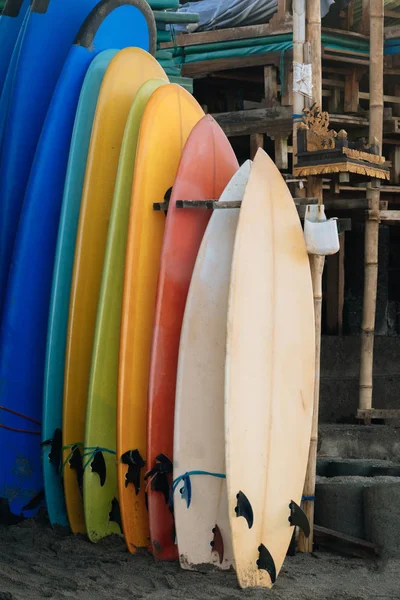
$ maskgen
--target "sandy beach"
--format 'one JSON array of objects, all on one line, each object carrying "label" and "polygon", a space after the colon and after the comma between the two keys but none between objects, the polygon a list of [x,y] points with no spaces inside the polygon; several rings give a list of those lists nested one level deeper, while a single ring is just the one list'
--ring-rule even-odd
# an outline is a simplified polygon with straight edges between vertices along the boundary
[{"label": "sandy beach", "polygon": [[382,600],[392,600],[400,598],[400,560],[389,561],[351,558],[318,551],[310,555],[298,554],[294,557],[288,557],[273,590],[254,589],[242,590],[238,587],[234,572],[222,572],[205,569],[201,572],[190,572],[181,570],[178,563],[156,563],[150,554],[144,551],[132,556],[126,550],[123,539],[113,537],[95,545],[83,537],[52,530],[43,518],[12,525],[0,525],[0,600],[75,599],[100,600],[104,599],[177,600],[227,600],[238,598],[259,600],[267,598],[283,600],[360,600],[375,598]]}]

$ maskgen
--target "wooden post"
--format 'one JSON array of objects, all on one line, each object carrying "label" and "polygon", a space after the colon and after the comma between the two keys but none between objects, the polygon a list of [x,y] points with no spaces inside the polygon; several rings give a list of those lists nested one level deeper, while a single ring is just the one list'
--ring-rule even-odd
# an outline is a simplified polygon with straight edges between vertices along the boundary
[{"label": "wooden post", "polygon": [[400,185],[400,146],[393,146],[391,152],[391,160],[392,164],[391,173],[391,183],[394,185]]},{"label": "wooden post", "polygon": [[344,288],[344,271],[345,235],[343,231],[339,236],[340,248],[338,253],[327,257],[327,288],[326,311],[327,330],[329,334],[338,335],[342,335],[343,325]]},{"label": "wooden post", "polygon": [[264,144],[264,136],[265,135],[256,133],[257,134],[252,134],[250,137],[250,159],[253,160],[257,151],[260,147],[263,148]]},{"label": "wooden post", "polygon": [[274,140],[275,152],[275,163],[277,167],[280,171],[286,171],[288,168],[288,138],[280,136],[275,136]]},{"label": "wooden post", "polygon": [[344,104],[344,112],[352,112],[356,113],[358,111],[359,99],[359,76],[360,78],[359,70],[353,67],[349,74],[346,74],[345,81]]},{"label": "wooden post", "polygon": [[[311,552],[313,548],[314,499],[315,493],[316,465],[318,434],[319,395],[320,379],[320,356],[322,297],[322,277],[325,260],[324,256],[313,255],[309,257],[313,286],[315,321],[315,379],[312,428],[307,469],[303,495],[312,499],[303,501],[303,509],[308,519],[310,526],[310,535],[307,539],[301,530],[299,534],[298,548],[302,552]],[[321,50],[321,29],[320,0],[307,0],[307,39],[309,43],[312,69],[313,101],[318,103],[322,108],[322,73]],[[322,204],[322,178],[308,177],[308,196],[315,196]]]},{"label": "wooden post", "polygon": [[[378,271],[379,208],[380,198],[379,181],[373,180],[367,187],[367,196],[369,207],[369,216],[365,224],[364,290],[361,341],[360,375],[359,410],[372,409],[373,379],[373,356],[376,304]],[[369,138],[371,144],[377,144],[380,152],[382,147],[383,121],[383,55],[384,33],[384,0],[370,0],[370,127]]]},{"label": "wooden post", "polygon": [[274,66],[264,66],[264,89],[265,107],[270,108],[274,107],[278,102],[277,98],[278,94],[277,73],[277,68]]}]

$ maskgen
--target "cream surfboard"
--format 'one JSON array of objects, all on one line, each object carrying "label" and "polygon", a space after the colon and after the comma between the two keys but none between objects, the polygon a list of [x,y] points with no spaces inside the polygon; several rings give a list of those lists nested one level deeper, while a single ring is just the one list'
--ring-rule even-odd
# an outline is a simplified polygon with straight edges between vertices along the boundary
[{"label": "cream surfboard", "polygon": [[226,469],[229,511],[235,566],[240,586],[272,586],[284,561],[293,531],[290,520],[294,504],[300,505],[308,457],[312,415],[314,378],[314,318],[311,276],[303,233],[292,197],[277,168],[265,152],[260,148],[255,157],[240,211],[232,263],[227,326],[227,348],[225,372],[225,409]]},{"label": "cream surfboard", "polygon": [[[197,258],[190,285],[185,311],[180,342],[175,413],[174,446],[174,511],[180,561],[182,567],[189,569],[205,563],[212,563],[221,568],[230,568],[233,558],[228,512],[225,472],[224,415],[224,375],[226,336],[226,325],[231,263],[239,209],[215,210],[204,234]],[[250,173],[251,161],[247,161],[234,175],[221,196],[221,201],[241,200]]]}]

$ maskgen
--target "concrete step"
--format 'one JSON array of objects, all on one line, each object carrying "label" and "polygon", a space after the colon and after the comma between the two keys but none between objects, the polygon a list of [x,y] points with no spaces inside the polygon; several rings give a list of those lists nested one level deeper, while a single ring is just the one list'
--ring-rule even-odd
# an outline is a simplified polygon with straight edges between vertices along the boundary
[{"label": "concrete step", "polygon": [[318,454],[321,457],[343,458],[350,459],[370,459],[388,461],[400,464],[400,429],[389,426],[381,425],[373,425],[369,426],[359,425],[350,425],[322,424],[319,429]]},{"label": "concrete step", "polygon": [[381,547],[381,556],[386,557],[400,556],[400,520],[396,509],[400,504],[400,477],[364,477],[350,476],[348,477],[317,477],[315,500],[315,523],[320,526],[377,544]]}]

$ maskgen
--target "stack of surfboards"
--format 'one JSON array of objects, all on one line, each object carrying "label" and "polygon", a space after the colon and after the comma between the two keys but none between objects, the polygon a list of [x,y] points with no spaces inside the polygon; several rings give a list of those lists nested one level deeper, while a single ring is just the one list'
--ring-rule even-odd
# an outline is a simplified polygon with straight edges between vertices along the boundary
[{"label": "stack of surfboards", "polygon": [[[1,101],[6,111],[1,134],[0,188],[1,208],[0,249],[1,322],[0,343],[0,451],[4,458],[0,479],[0,497],[7,499],[12,513],[30,517],[46,504],[52,526],[67,526],[95,542],[110,534],[123,535],[130,553],[147,546],[157,560],[179,559],[184,569],[210,562],[223,569],[235,567],[240,586],[272,586],[285,558],[301,500],[310,437],[314,372],[314,330],[311,279],[302,229],[293,200],[276,167],[263,150],[240,167],[229,142],[218,125],[183,87],[171,82],[154,56],[156,32],[153,14],[144,0],[53,0],[42,2],[23,3],[15,16],[4,14],[0,21],[18,19],[7,73],[3,73]],[[181,201],[221,200],[223,209],[179,208]]]}]

